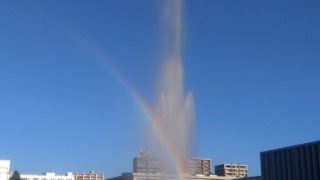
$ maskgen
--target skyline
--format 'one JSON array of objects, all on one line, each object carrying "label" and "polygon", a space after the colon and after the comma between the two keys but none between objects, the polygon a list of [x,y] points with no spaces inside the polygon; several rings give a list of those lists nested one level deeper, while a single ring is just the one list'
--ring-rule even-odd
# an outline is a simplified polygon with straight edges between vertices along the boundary
[{"label": "skyline", "polygon": [[[164,1],[107,1],[49,2],[34,1],[30,2],[0,2],[0,21],[2,25],[0,37],[0,85],[0,115],[3,140],[0,147],[0,159],[9,158],[13,167],[23,173],[40,173],[54,170],[58,173],[95,171],[109,177],[118,175],[122,172],[132,171],[132,160],[138,153],[141,148],[147,149],[145,129],[152,129],[140,105],[135,99],[140,98],[148,108],[155,109],[157,87],[159,70],[169,48],[164,34],[167,28],[164,23]],[[320,115],[319,111],[320,103],[320,53],[318,49],[320,42],[320,3],[296,1],[290,3],[273,1],[246,1],[184,1],[182,11],[182,47],[181,51],[184,70],[185,89],[191,90],[194,97],[197,127],[197,157],[211,158],[213,166],[223,163],[236,163],[247,164],[249,168],[249,176],[260,175],[259,152],[286,146],[319,140]]]}]

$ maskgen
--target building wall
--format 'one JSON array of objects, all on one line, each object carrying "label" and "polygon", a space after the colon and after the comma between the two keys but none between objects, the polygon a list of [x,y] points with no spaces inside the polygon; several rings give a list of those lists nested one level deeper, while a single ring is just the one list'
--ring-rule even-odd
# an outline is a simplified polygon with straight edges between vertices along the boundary
[{"label": "building wall", "polygon": [[152,157],[150,153],[147,151],[145,151],[141,150],[138,157],[135,157],[133,160],[133,172],[136,173],[158,173],[162,171],[161,160],[158,158]]},{"label": "building wall", "polygon": [[189,158],[186,163],[187,171],[186,169],[187,174],[192,175],[201,175],[210,176],[211,172],[211,161],[210,159],[198,158]]},{"label": "building wall", "polygon": [[262,180],[262,177],[260,176],[256,176],[252,177],[247,177],[239,179],[236,180]]},{"label": "building wall", "polygon": [[73,175],[75,179],[76,180],[104,180],[104,174],[98,174],[93,171],[88,172],[90,173],[73,173]]},{"label": "building wall", "polygon": [[57,175],[54,173],[44,173],[35,175],[29,174],[20,174],[20,178],[23,180],[75,180],[74,175],[73,177],[72,173],[68,173],[65,175]]},{"label": "building wall", "polygon": [[215,166],[215,174],[219,176],[234,177],[247,177],[248,175],[248,167],[247,165],[239,164],[223,164]]},{"label": "building wall", "polygon": [[8,180],[10,177],[10,160],[0,160],[0,180]]},{"label": "building wall", "polygon": [[161,163],[160,159],[156,158],[146,157],[135,157],[133,161],[133,172],[138,173],[156,173],[161,172]]},{"label": "building wall", "polygon": [[294,146],[282,148],[274,150],[263,152],[260,153],[261,171],[263,180],[320,180],[320,141],[315,141],[317,142],[313,142]]}]

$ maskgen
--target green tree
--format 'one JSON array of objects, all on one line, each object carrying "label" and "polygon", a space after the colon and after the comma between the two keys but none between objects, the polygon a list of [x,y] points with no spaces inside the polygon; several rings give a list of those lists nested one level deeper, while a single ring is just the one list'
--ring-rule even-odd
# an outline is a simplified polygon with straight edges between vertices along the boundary
[{"label": "green tree", "polygon": [[9,180],[21,180],[19,172],[18,172],[16,169],[12,175]]}]

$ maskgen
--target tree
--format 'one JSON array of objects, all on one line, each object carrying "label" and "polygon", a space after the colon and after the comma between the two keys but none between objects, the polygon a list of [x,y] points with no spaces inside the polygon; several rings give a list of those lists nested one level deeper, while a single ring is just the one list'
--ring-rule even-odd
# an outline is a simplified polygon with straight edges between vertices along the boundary
[{"label": "tree", "polygon": [[9,180],[21,180],[19,172],[18,172],[16,169],[12,175]]}]

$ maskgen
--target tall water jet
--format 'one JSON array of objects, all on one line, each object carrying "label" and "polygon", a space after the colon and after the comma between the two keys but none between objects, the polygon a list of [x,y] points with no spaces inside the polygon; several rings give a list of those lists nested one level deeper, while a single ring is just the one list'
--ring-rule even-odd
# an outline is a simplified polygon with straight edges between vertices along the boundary
[{"label": "tall water jet", "polygon": [[186,93],[184,89],[183,70],[181,55],[181,5],[181,0],[177,0],[173,1],[169,1],[166,17],[167,22],[166,27],[168,42],[167,56],[164,60],[164,64],[161,70],[160,77],[160,82],[158,96],[158,101],[156,113],[157,115],[157,123],[164,132],[163,135],[166,143],[165,151],[169,152],[165,155],[162,155],[163,164],[167,166],[167,171],[172,171],[181,176],[185,171],[186,158],[191,156],[193,150],[195,145],[195,127],[194,102],[191,92]]}]

